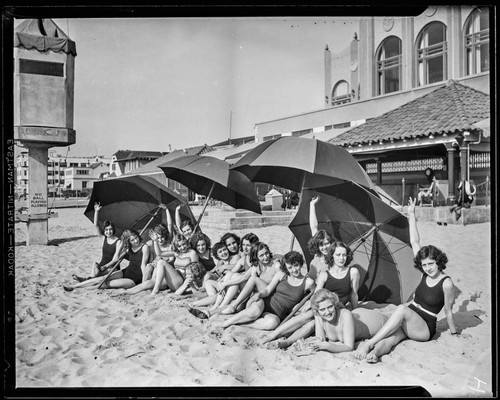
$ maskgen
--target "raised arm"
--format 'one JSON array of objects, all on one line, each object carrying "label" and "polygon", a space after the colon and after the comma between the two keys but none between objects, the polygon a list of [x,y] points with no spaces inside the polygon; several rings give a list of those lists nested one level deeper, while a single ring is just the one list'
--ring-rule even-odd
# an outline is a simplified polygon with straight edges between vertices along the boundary
[{"label": "raised arm", "polygon": [[316,211],[316,202],[317,204],[320,199],[320,195],[316,195],[315,197],[314,195],[310,202],[310,210],[309,219],[311,232],[311,236],[314,236],[318,231],[318,223]]},{"label": "raised arm", "polygon": [[102,208],[99,203],[96,202],[94,205],[94,225],[96,232],[99,237],[102,237],[103,235],[99,227],[98,220],[98,219],[99,210]]},{"label": "raised arm", "polygon": [[166,213],[167,221],[167,228],[171,236],[175,234],[175,233],[173,230],[173,224],[170,212],[168,208],[165,204],[161,203],[160,205],[159,203],[159,207],[164,209]]},{"label": "raised arm", "polygon": [[178,231],[179,230],[180,232],[180,229],[182,221],[180,214],[180,209],[182,206],[183,205],[178,205],[175,210],[175,223]]},{"label": "raised arm", "polygon": [[409,216],[409,224],[410,242],[415,256],[421,248],[420,244],[420,240],[419,233],[417,227],[415,212],[416,199],[412,199],[410,196],[409,203],[407,209]]}]

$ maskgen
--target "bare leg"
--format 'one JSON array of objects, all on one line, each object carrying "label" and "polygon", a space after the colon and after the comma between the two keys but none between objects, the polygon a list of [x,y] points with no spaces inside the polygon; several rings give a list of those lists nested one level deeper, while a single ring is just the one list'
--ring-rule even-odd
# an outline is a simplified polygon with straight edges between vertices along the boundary
[{"label": "bare leg", "polygon": [[144,283],[145,282],[151,279],[154,269],[153,264],[149,263],[147,264],[146,265],[143,274],[142,282]]},{"label": "bare leg", "polygon": [[173,267],[168,263],[164,260],[159,260],[156,267],[157,271],[156,270],[155,284],[152,291],[153,295],[158,293],[162,286],[162,281],[165,279],[167,286],[173,291],[177,290],[183,283],[183,279],[179,272]]},{"label": "bare leg", "polygon": [[249,328],[261,330],[265,330],[267,331],[275,329],[279,324],[280,323],[280,319],[275,314],[269,313],[265,313],[262,317],[257,319],[254,321],[247,324],[244,324],[244,326]]},{"label": "bare leg", "polygon": [[204,282],[204,286],[206,290],[208,296],[216,295],[218,292],[216,287],[217,283],[217,281],[211,279]]},{"label": "bare leg", "polygon": [[198,300],[191,305],[192,307],[196,307],[212,305],[215,302],[218,295],[216,294],[212,295],[210,295],[208,296]]},{"label": "bare leg", "polygon": [[254,321],[261,316],[264,309],[264,303],[262,299],[260,299],[250,305],[250,307],[245,309],[229,318],[220,325],[224,328],[226,328],[232,325],[238,324],[242,324]]},{"label": "bare leg", "polygon": [[268,284],[258,277],[251,276],[248,280],[236,299],[231,302],[230,306],[226,310],[221,313],[224,314],[230,314],[235,312],[240,305],[242,303],[249,297],[255,288],[258,290],[263,290]]},{"label": "bare leg", "polygon": [[155,280],[151,279],[146,281],[127,289],[122,293],[126,294],[131,295],[139,293],[139,292],[152,289],[154,286],[154,281]]},{"label": "bare leg", "polygon": [[404,305],[399,305],[384,325],[372,338],[365,341],[360,344],[355,352],[355,356],[359,359],[364,359],[379,341],[393,334],[401,327],[406,335],[411,339],[419,341],[424,341],[428,340],[430,334],[427,326],[424,320],[416,313],[408,307]]},{"label": "bare leg", "polygon": [[[314,319],[313,312],[311,311],[307,311],[291,318],[287,321],[281,325],[267,336],[261,343],[264,344],[271,341],[275,340],[281,337],[286,336],[294,332],[302,327],[310,321]],[[297,337],[294,341],[299,339]]]},{"label": "bare leg", "polygon": [[370,363],[374,363],[378,362],[380,357],[384,355],[389,353],[394,347],[402,341],[408,337],[401,328],[394,333],[386,338],[379,341],[374,347],[372,351],[368,353],[366,357],[366,361]]}]

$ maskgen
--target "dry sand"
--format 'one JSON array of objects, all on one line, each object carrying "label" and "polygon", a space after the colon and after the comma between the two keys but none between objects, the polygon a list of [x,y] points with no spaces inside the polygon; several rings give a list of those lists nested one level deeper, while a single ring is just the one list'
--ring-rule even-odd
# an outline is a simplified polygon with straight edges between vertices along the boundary
[{"label": "dry sand", "polygon": [[[16,347],[16,384],[18,388],[37,387],[182,387],[309,386],[313,387],[338,386],[422,386],[434,397],[492,397],[492,344],[490,224],[440,226],[430,223],[419,223],[422,244],[433,244],[443,249],[449,257],[447,273],[452,277],[459,291],[453,310],[461,335],[450,336],[443,311],[438,315],[438,334],[434,341],[423,343],[405,341],[376,365],[358,361],[350,352],[336,355],[324,352],[299,357],[290,350],[270,350],[255,343],[258,331],[236,326],[221,332],[213,329],[210,323],[197,319],[187,312],[186,306],[191,300],[164,292],[154,297],[145,292],[132,296],[118,296],[111,290],[77,290],[65,293],[61,285],[72,282],[71,274],[86,275],[92,261],[100,259],[100,242],[91,223],[83,214],[84,208],[57,209],[59,216],[49,220],[49,246],[25,246],[26,226],[21,223],[16,224],[16,275],[15,279]],[[291,233],[287,227],[277,226],[252,230],[278,254],[289,250]],[[201,228],[215,241],[225,232],[205,227]],[[242,230],[235,233],[242,235],[251,230]]]}]

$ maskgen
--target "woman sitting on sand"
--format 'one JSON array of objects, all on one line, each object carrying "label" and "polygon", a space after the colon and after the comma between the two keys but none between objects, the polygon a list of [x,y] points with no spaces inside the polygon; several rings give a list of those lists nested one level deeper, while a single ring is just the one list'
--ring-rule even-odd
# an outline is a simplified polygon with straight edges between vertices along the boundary
[{"label": "woman sitting on sand", "polygon": [[185,294],[195,294],[193,293],[204,291],[203,284],[203,277],[206,272],[204,266],[199,262],[192,262],[185,268],[186,277],[184,281],[180,287],[174,293],[180,295]]},{"label": "woman sitting on sand", "polygon": [[197,232],[191,236],[190,240],[189,240],[191,248],[195,250],[198,255],[199,261],[203,266],[206,272],[210,271],[215,268],[215,262],[212,255],[211,241],[208,236],[201,232]]},{"label": "woman sitting on sand", "polygon": [[308,243],[308,248],[311,255],[315,255],[310,264],[309,269],[308,276],[316,281],[318,274],[329,269],[329,267],[326,261],[327,252],[330,245],[334,240],[328,232],[322,229],[318,231],[318,223],[315,205],[320,201],[320,195],[312,197],[310,204],[310,217],[309,217],[311,232],[312,236]]},{"label": "woman sitting on sand", "polygon": [[[111,288],[115,289],[120,288],[130,288],[141,283],[143,272],[149,259],[149,247],[143,243],[138,233],[134,230],[129,230],[124,232],[124,236],[127,237],[127,244],[123,246],[126,247],[129,263],[127,267],[121,270],[116,271],[111,274],[104,285],[107,288]],[[103,279],[100,277],[96,277],[72,286],[64,286],[65,291],[71,291],[77,288],[97,288],[101,283]]]},{"label": "woman sitting on sand", "polygon": [[[90,275],[87,279],[74,274],[72,277],[79,282],[82,282],[92,278],[102,276],[108,273],[110,268],[114,267],[118,260],[122,249],[123,243],[116,235],[116,230],[115,225],[111,222],[106,220],[103,224],[103,231],[99,228],[98,219],[99,210],[102,208],[99,203],[94,203],[94,224],[97,234],[102,240],[102,257],[100,262],[93,262],[91,269]],[[121,268],[118,264],[117,269]]]},{"label": "woman sitting on sand", "polygon": [[[359,285],[359,270],[348,266],[352,260],[352,252],[348,246],[344,243],[335,241],[329,246],[326,261],[329,266],[329,270],[320,273],[316,281],[316,290],[324,288],[338,295],[343,305],[349,304],[353,310],[358,307],[358,297],[357,292]],[[261,340],[262,345],[263,344],[291,334],[297,330],[297,333],[290,337],[296,340],[307,337],[313,334],[315,325],[314,322],[314,312],[307,307],[304,311],[291,318],[269,335]],[[290,340],[286,342],[289,346],[293,342]]]},{"label": "woman sitting on sand", "polygon": [[174,236],[172,242],[173,248],[175,255],[175,259],[173,265],[176,270],[180,272],[183,277],[185,276],[184,270],[186,266],[192,262],[198,262],[199,258],[197,252],[191,248],[189,241],[182,235],[178,234]]},{"label": "woman sitting on sand", "polygon": [[230,264],[229,270],[233,269],[237,262],[241,259],[240,250],[241,250],[240,245],[240,237],[233,233],[229,232],[221,237],[220,241],[225,244],[230,255],[230,259],[229,266]]},{"label": "woman sitting on sand", "polygon": [[[175,218],[176,226],[179,232],[184,236],[186,240],[190,240],[190,239],[193,235],[195,232],[195,226],[191,220],[184,220],[183,222],[180,213],[180,209],[182,206],[182,204],[176,207],[175,214]],[[196,232],[201,232],[199,225],[196,229]]]},{"label": "woman sitting on sand", "polygon": [[146,266],[143,276],[143,283],[151,278],[159,261],[163,260],[169,263],[174,263],[175,257],[172,244],[170,240],[171,235],[167,227],[162,224],[158,224],[154,229],[149,231],[150,240],[146,243],[150,248],[150,261]]},{"label": "woman sitting on sand", "polygon": [[[312,295],[311,302],[311,307],[314,314],[315,334],[316,340],[308,343],[308,348],[313,351],[325,350],[334,353],[346,352],[354,349],[355,342],[373,337],[381,328],[388,318],[378,311],[364,308],[357,308],[351,312],[342,303],[336,294],[326,289],[319,289]],[[303,336],[299,329],[287,339],[276,342],[277,347],[282,348],[288,347]]]},{"label": "woman sitting on sand", "polygon": [[377,333],[374,337],[361,343],[354,355],[359,359],[365,359],[369,362],[377,362],[381,356],[389,353],[397,344],[406,339],[410,339],[423,342],[431,340],[436,332],[437,314],[444,308],[445,315],[452,335],[457,334],[457,329],[453,318],[452,309],[455,298],[454,285],[450,277],[443,272],[448,261],[446,254],[439,249],[431,245],[421,247],[419,234],[417,229],[415,213],[415,201],[410,198],[408,209],[409,217],[410,239],[415,256],[413,265],[423,273],[420,283],[415,292],[413,301],[408,304],[399,305],[382,328]]},{"label": "woman sitting on sand", "polygon": [[275,274],[270,283],[262,290],[251,296],[248,301],[245,309],[222,322],[221,325],[224,328],[237,324],[242,324],[253,329],[270,330],[275,329],[280,323],[302,299],[307,291],[311,291],[314,287],[314,281],[301,273],[304,262],[303,255],[295,251],[290,251],[284,255],[284,265],[281,265],[279,272]]}]

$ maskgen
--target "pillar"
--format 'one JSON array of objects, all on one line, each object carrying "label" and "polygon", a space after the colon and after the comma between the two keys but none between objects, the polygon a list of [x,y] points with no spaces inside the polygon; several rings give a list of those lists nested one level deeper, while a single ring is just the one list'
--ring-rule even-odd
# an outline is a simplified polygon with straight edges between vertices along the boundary
[{"label": "pillar", "polygon": [[377,183],[378,185],[382,184],[382,163],[380,159],[378,159],[376,160],[377,174]]},{"label": "pillar", "polygon": [[456,202],[455,189],[454,171],[455,167],[454,164],[455,150],[454,146],[450,144],[445,147],[447,147],[448,181],[448,188],[447,205],[452,205]]},{"label": "pillar", "polygon": [[463,143],[460,149],[460,177],[461,181],[465,180],[467,179],[468,163],[467,141],[463,141]]},{"label": "pillar", "polygon": [[28,146],[29,168],[28,184],[29,190],[28,215],[27,228],[28,232],[27,239],[27,245],[47,245],[48,241],[48,197],[47,174],[48,146],[40,144],[31,144]]}]

